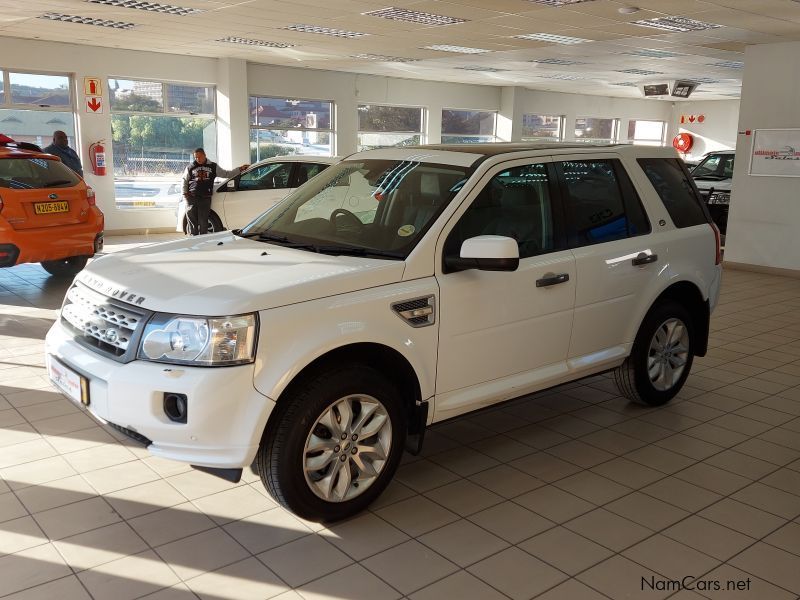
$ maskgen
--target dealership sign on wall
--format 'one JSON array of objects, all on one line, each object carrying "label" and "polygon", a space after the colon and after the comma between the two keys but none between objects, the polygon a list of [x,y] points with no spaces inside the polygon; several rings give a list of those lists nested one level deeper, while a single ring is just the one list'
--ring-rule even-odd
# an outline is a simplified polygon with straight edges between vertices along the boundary
[{"label": "dealership sign on wall", "polygon": [[800,177],[800,129],[758,129],[753,131],[753,142],[749,174],[755,176],[792,177]]}]

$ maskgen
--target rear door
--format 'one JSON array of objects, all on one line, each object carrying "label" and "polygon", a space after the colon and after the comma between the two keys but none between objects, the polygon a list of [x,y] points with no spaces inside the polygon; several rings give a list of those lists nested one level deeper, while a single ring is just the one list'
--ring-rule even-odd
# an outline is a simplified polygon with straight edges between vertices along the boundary
[{"label": "rear door", "polygon": [[577,277],[574,319],[569,354],[570,359],[583,358],[590,362],[606,360],[626,354],[625,342],[631,316],[638,313],[638,293],[649,288],[667,260],[667,247],[651,234],[651,226],[639,196],[618,154],[596,154],[589,158],[585,154],[558,158],[556,165],[568,226],[568,240],[575,257]]},{"label": "rear door", "polygon": [[276,162],[255,166],[239,176],[235,188],[229,189],[224,187],[223,208],[226,225],[229,229],[243,227],[287,195],[291,190],[290,184],[292,179],[293,162]]},{"label": "rear door", "polygon": [[10,157],[0,159],[0,196],[4,200],[3,216],[14,229],[20,230],[77,224],[89,220],[89,206],[86,193],[86,186],[78,175],[57,160],[34,157]]}]

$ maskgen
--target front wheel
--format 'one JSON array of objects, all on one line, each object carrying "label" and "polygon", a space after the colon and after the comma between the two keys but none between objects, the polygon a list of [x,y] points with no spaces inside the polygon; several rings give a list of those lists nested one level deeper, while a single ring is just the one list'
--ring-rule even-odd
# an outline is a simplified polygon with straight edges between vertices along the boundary
[{"label": "front wheel", "polygon": [[364,509],[381,494],[391,479],[400,461],[406,437],[406,420],[401,398],[395,388],[377,371],[365,366],[320,371],[298,384],[279,403],[264,436],[255,461],[255,468],[265,486],[278,503],[303,518],[316,521],[336,521],[353,515]]},{"label": "front wheel", "polygon": [[73,277],[86,266],[89,257],[85,256],[76,256],[63,259],[48,261],[42,261],[41,266],[50,274],[57,277]]},{"label": "front wheel", "polygon": [[630,355],[614,373],[615,381],[622,395],[637,403],[653,406],[665,404],[679,392],[689,375],[693,360],[694,340],[694,328],[692,319],[685,307],[673,301],[666,301],[655,306],[644,319],[636,338]]}]

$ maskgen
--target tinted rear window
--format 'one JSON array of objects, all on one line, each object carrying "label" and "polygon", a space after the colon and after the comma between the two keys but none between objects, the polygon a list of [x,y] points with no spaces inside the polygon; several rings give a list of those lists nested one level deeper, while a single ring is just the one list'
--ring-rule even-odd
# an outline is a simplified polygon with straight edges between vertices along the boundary
[{"label": "tinted rear window", "polygon": [[80,180],[79,176],[59,161],[36,158],[8,158],[0,160],[0,188],[23,189],[52,188],[61,188],[75,186]]},{"label": "tinted rear window", "polygon": [[696,192],[690,176],[678,159],[659,159],[654,158],[637,160],[660,197],[676,227],[681,228],[707,223],[709,220]]}]

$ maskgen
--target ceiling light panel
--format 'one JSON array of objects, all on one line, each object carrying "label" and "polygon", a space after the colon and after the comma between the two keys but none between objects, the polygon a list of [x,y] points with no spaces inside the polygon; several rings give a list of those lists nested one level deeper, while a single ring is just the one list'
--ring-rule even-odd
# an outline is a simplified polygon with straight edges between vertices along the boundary
[{"label": "ceiling light panel", "polygon": [[384,62],[403,63],[415,62],[419,60],[415,58],[409,58],[365,53],[352,55],[352,58]]},{"label": "ceiling light panel", "polygon": [[467,47],[452,45],[441,44],[439,45],[432,45],[423,47],[422,49],[433,50],[447,52],[469,54],[481,54],[490,52],[490,50],[484,49]]},{"label": "ceiling light panel", "polygon": [[577,80],[583,80],[588,78],[586,77],[577,75],[563,74],[541,74],[536,76],[541,78],[550,79],[570,81]]},{"label": "ceiling light panel", "polygon": [[591,41],[586,39],[552,34],[544,33],[534,33],[530,34],[525,34],[512,36],[513,38],[534,41],[540,41],[568,45],[577,44],[589,41]]},{"label": "ceiling light panel", "polygon": [[408,22],[432,26],[441,26],[467,22],[468,20],[464,19],[429,13],[394,7],[387,8],[363,13],[361,15],[377,17],[393,20]]},{"label": "ceiling light panel", "polygon": [[260,47],[279,48],[287,48],[294,47],[294,45],[286,43],[269,41],[247,38],[229,36],[215,41],[220,42]]},{"label": "ceiling light panel", "polygon": [[706,77],[690,77],[685,80],[695,83],[711,84],[720,83],[720,80]]},{"label": "ceiling light panel", "polygon": [[79,24],[90,25],[121,30],[130,30],[137,26],[135,23],[103,19],[58,13],[45,13],[37,18],[48,20]]},{"label": "ceiling light panel", "polygon": [[470,71],[485,72],[493,73],[509,71],[505,69],[498,68],[481,66],[477,65],[473,65],[471,66],[466,66],[454,67],[457,69]]},{"label": "ceiling light panel", "polygon": [[205,10],[196,8],[190,8],[167,4],[163,4],[152,2],[133,0],[87,0],[89,3],[140,10],[181,16],[185,16],[197,14],[205,12]]},{"label": "ceiling light panel", "polygon": [[612,83],[609,85],[624,87],[638,87],[636,83],[630,82],[615,82],[617,83]]},{"label": "ceiling light panel", "polygon": [[557,7],[567,5],[577,4],[585,2],[593,1],[595,0],[529,0],[530,2],[547,6]]},{"label": "ceiling light panel", "polygon": [[633,21],[630,24],[673,32],[684,32],[703,31],[711,29],[721,28],[721,25],[678,16],[669,16]]},{"label": "ceiling light panel", "polygon": [[722,61],[720,62],[712,63],[711,67],[714,66],[723,68],[738,69],[743,69],[745,63],[738,61]]},{"label": "ceiling light panel", "polygon": [[653,50],[635,50],[637,51],[623,52],[622,54],[626,55],[642,57],[649,58],[657,58],[661,59],[666,58],[671,58],[678,57],[683,55],[677,53],[665,51]]},{"label": "ceiling light panel", "polygon": [[616,72],[624,73],[629,74],[647,76],[652,75],[663,74],[663,72],[649,70],[637,69],[626,69],[624,70],[617,70]]},{"label": "ceiling light panel", "polygon": [[588,64],[586,62],[564,59],[554,58],[546,58],[544,59],[535,59],[528,62],[532,62],[541,64],[564,65],[577,65]]},{"label": "ceiling light panel", "polygon": [[293,24],[282,29],[299,32],[325,35],[343,38],[357,38],[370,35],[367,33],[354,32],[319,26],[303,24]]}]

